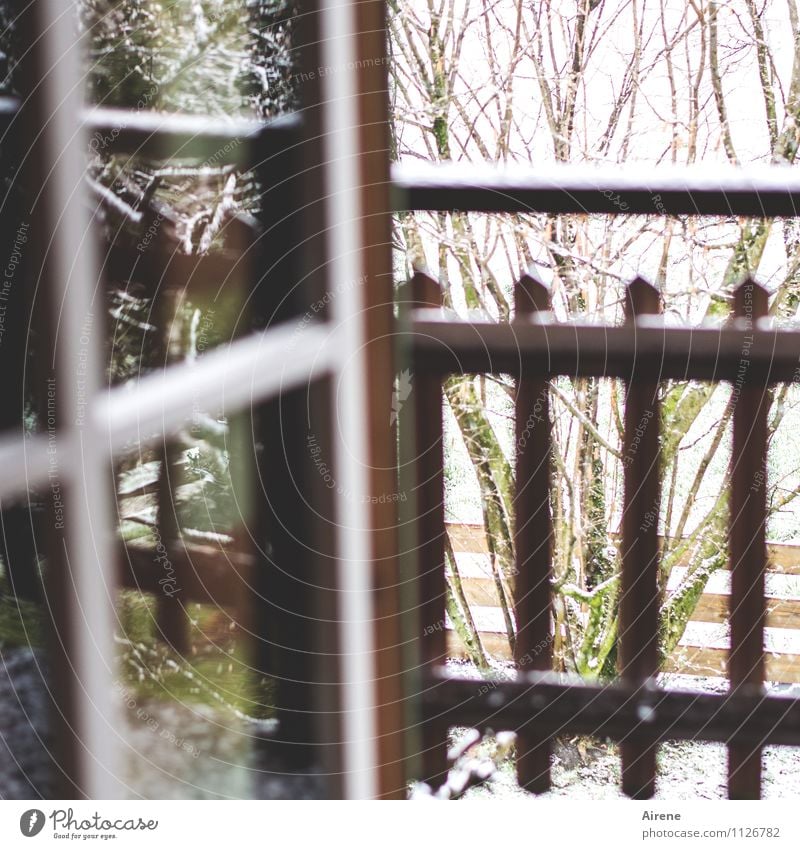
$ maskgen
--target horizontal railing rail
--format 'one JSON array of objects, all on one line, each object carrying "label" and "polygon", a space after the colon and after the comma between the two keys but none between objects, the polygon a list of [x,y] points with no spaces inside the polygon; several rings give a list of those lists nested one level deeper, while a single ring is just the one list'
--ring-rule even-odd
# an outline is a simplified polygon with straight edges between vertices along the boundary
[{"label": "horizontal railing rail", "polygon": [[722,694],[667,690],[655,686],[635,687],[624,683],[602,686],[575,681],[553,672],[519,672],[516,681],[477,681],[450,676],[446,670],[436,669],[429,674],[423,696],[429,721],[445,726],[466,724],[485,729],[505,729],[529,732],[535,729],[549,735],[576,733],[610,738],[619,741],[655,742],[669,739],[704,740],[729,743],[733,739],[742,744],[765,745],[797,745],[800,738],[800,698],[776,695],[765,696],[759,689]]},{"label": "horizontal railing rail", "polygon": [[643,316],[626,325],[605,325],[555,321],[552,316],[538,316],[534,319],[518,318],[507,324],[484,319],[464,320],[427,309],[415,312],[413,336],[410,341],[416,371],[443,373],[500,372],[517,376],[524,367],[526,373],[580,377],[613,377],[631,379],[654,376],[661,380],[682,380],[735,381],[746,359],[748,380],[769,383],[800,381],[800,329],[777,328],[766,319],[749,326],[735,319],[725,326],[678,327],[670,325],[658,316]]},{"label": "horizontal railing rail", "polygon": [[675,169],[630,165],[583,166],[548,164],[546,168],[535,169],[522,165],[504,167],[465,163],[404,163],[392,168],[392,202],[395,210],[496,212],[501,213],[622,214],[716,216],[793,217],[800,211],[800,171],[784,166],[751,166],[744,168],[701,166]]}]

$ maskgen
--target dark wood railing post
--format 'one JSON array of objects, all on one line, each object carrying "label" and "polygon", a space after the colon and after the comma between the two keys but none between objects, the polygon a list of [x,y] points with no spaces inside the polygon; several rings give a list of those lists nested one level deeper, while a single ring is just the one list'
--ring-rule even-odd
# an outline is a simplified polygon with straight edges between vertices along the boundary
[{"label": "dark wood railing post", "polygon": [[[632,373],[627,385],[624,425],[623,456],[624,478],[624,510],[622,524],[622,567],[619,621],[619,667],[623,683],[640,687],[653,679],[658,670],[658,633],[659,599],[658,572],[659,554],[658,545],[660,452],[659,447],[660,416],[657,363],[648,363],[648,374],[645,378],[636,374],[642,364],[636,361],[635,346],[631,366]],[[656,745],[647,741],[629,739],[621,743],[623,792],[634,798],[651,798],[655,793]],[[660,297],[656,288],[638,277],[626,290],[625,321],[633,327],[638,316],[660,312]]]},{"label": "dark wood railing post", "polygon": [[[186,571],[189,565],[185,552],[180,552],[180,530],[177,512],[176,492],[180,477],[180,446],[165,436],[159,448],[160,469],[157,491],[156,548],[154,559],[159,566],[159,592],[157,596],[157,628],[162,639],[178,654],[187,654],[190,645],[189,622],[182,601],[181,590],[186,584]],[[174,338],[180,334],[175,326],[180,320],[181,294],[168,289],[162,279],[162,287],[157,296],[156,309],[159,337],[157,341],[160,367],[166,368],[182,358],[179,342]],[[157,237],[156,249],[161,247]]]},{"label": "dark wood railing post", "polygon": [[[552,523],[550,510],[551,458],[549,391],[546,362],[521,362],[521,372],[517,385],[515,417],[516,485],[514,504],[514,535],[516,564],[514,594],[516,627],[515,662],[519,670],[548,670],[552,669],[551,586]],[[531,731],[519,731],[516,747],[519,785],[532,792],[541,793],[550,790],[551,744]],[[515,287],[515,312],[518,319],[551,309],[550,290],[542,281],[529,273],[522,276]]]},{"label": "dark wood railing post", "polygon": [[[764,669],[764,649],[766,541],[765,531],[767,503],[766,497],[767,423],[771,394],[766,383],[748,379],[749,366],[748,348],[742,348],[739,375],[734,383],[733,444],[731,462],[731,489],[729,549],[731,579],[730,612],[731,641],[729,665],[730,687],[732,692],[755,694],[763,691]],[[760,799],[762,747],[734,743],[729,746],[728,775],[728,794],[731,799]],[[755,282],[746,279],[735,292],[734,317],[752,331],[758,319],[768,315],[768,292]]]},{"label": "dark wood railing post", "polygon": [[[444,474],[442,396],[442,380],[437,374],[416,374],[415,381],[416,510],[419,616],[421,659],[424,674],[446,662],[445,598],[446,592],[445,563]],[[446,731],[440,723],[427,721],[422,734],[424,780],[433,785],[444,783],[447,775],[447,752]],[[442,307],[441,292],[438,282],[429,275],[418,271],[411,280],[412,305],[417,308]],[[423,675],[426,687],[429,676]]]}]

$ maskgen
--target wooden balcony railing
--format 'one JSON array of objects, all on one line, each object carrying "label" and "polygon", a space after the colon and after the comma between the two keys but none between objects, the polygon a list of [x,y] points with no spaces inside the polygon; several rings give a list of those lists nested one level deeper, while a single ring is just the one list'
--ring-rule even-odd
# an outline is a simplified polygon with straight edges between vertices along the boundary
[{"label": "wooden balcony railing", "polygon": [[[800,745],[800,700],[766,693],[764,685],[766,419],[770,384],[800,379],[800,330],[776,328],[767,318],[767,291],[748,279],[735,291],[733,316],[724,326],[676,327],[660,315],[660,293],[642,278],[627,286],[624,323],[614,326],[555,320],[546,286],[532,274],[524,274],[515,288],[516,316],[508,323],[462,318],[442,310],[437,281],[420,272],[410,281],[415,309],[411,312],[408,357],[420,388],[416,400],[417,582],[420,613],[424,779],[440,782],[448,769],[443,743],[448,726],[463,725],[518,731],[518,772],[521,785],[538,793],[549,789],[550,742],[557,733],[584,733],[611,737],[620,742],[623,791],[633,798],[650,798],[656,790],[656,745],[666,739],[716,740],[729,746],[728,792],[733,799],[760,797],[762,747],[768,744]],[[723,695],[665,691],[658,686],[659,548],[656,523],[646,520],[659,505],[659,382],[667,379],[725,381],[736,384],[730,504],[731,635],[729,692]],[[554,376],[621,378],[626,384],[624,448],[634,461],[625,465],[618,682],[607,687],[569,680],[552,672],[549,648],[553,619],[551,610],[550,427],[546,402],[548,380]],[[443,630],[445,586],[441,380],[453,373],[506,373],[516,377],[515,615],[517,681],[483,683],[453,677],[445,668],[447,649]],[[800,197],[800,179],[783,171],[726,172],[712,177],[689,173],[662,176],[565,169],[540,175],[455,166],[397,166],[393,173],[396,207],[421,210],[636,214],[795,215]],[[539,404],[540,416],[530,417],[534,404]]]},{"label": "wooden balcony railing", "polygon": [[[418,582],[424,685],[426,778],[435,781],[446,773],[442,731],[448,725],[469,724],[518,730],[518,768],[521,785],[539,793],[549,789],[549,741],[555,733],[590,733],[614,737],[621,743],[623,791],[634,798],[649,798],[655,793],[656,743],[670,737],[726,741],[730,749],[729,794],[735,798],[758,798],[762,746],[779,741],[800,746],[800,700],[766,694],[764,689],[766,412],[769,383],[793,378],[800,354],[800,332],[772,329],[766,322],[766,291],[749,279],[735,291],[735,318],[725,327],[696,329],[697,347],[688,343],[693,330],[670,327],[659,316],[659,293],[641,278],[628,285],[625,324],[615,327],[569,325],[553,320],[546,287],[528,273],[516,286],[516,317],[507,325],[461,320],[429,309],[439,296],[436,280],[418,273],[411,283],[418,308],[414,313],[411,356],[416,377]],[[659,379],[735,379],[740,392],[734,415],[729,558],[732,577],[729,695],[666,693],[655,684],[658,671],[659,551],[657,524],[646,519],[659,506]],[[623,377],[626,381],[625,452],[634,461],[625,465],[619,641],[619,684],[602,688],[581,683],[564,683],[549,671],[551,641],[550,429],[545,402],[547,381],[556,374]],[[444,622],[444,539],[441,380],[450,373],[485,372],[516,375],[517,489],[515,500],[515,597],[517,682],[483,686],[450,677],[445,671],[446,649]],[[537,402],[541,414],[530,417]]]}]

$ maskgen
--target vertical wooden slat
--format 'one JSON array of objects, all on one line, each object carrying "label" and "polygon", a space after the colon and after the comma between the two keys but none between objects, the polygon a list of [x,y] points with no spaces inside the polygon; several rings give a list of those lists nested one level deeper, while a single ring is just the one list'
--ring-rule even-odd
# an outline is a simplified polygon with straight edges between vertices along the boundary
[{"label": "vertical wooden slat", "polygon": [[[317,745],[318,731],[317,705],[314,689],[319,630],[315,599],[324,592],[317,582],[313,549],[316,526],[308,510],[309,490],[307,427],[304,418],[308,396],[305,390],[283,394],[278,400],[262,406],[259,429],[265,446],[261,460],[260,480],[264,490],[261,500],[260,527],[267,535],[266,553],[257,585],[259,593],[259,635],[261,639],[259,669],[272,677],[276,684],[275,715],[279,722],[278,732],[270,747],[280,762],[288,769],[308,768],[321,753]],[[321,450],[329,450],[322,433],[318,435]]]},{"label": "vertical wooden slat", "polygon": [[[341,797],[342,770],[340,695],[341,672],[336,637],[335,583],[331,564],[336,547],[330,538],[335,527],[330,492],[312,463],[317,451],[324,464],[332,466],[332,437],[327,407],[328,381],[321,387],[313,385],[256,403],[254,420],[253,458],[258,467],[255,511],[259,548],[252,600],[255,635],[255,669],[274,682],[274,714],[280,724],[274,738],[257,742],[259,768],[268,773],[320,767],[325,774],[323,795]],[[323,296],[322,282],[309,273],[311,258],[322,254],[320,210],[316,200],[320,184],[316,136],[312,133],[295,149],[265,136],[258,174],[266,198],[260,215],[266,237],[258,241],[258,264],[264,270],[253,295],[254,321],[260,330],[292,321],[298,329],[297,346],[302,345],[302,330]],[[308,15],[302,44],[314,46],[316,20]],[[303,68],[314,65],[303,49]],[[300,245],[313,247],[306,256]],[[300,209],[301,196],[308,205]],[[308,174],[300,165],[308,162]]]},{"label": "vertical wooden slat", "polygon": [[165,441],[160,448],[160,467],[157,494],[157,545],[155,559],[163,573],[157,576],[166,583],[160,584],[161,590],[158,594],[156,619],[159,635],[169,647],[179,654],[185,654],[189,646],[189,624],[180,597],[180,589],[187,583],[181,577],[187,558],[178,553],[177,541],[179,534],[175,503],[176,474],[175,469],[178,458],[178,449],[174,442]]},{"label": "vertical wooden slat", "polygon": [[[622,525],[622,572],[619,623],[619,669],[624,683],[640,686],[655,676],[658,668],[658,634],[659,590],[658,586],[659,446],[660,412],[658,397],[658,379],[632,377],[627,386],[624,425],[623,455],[624,477],[624,509]],[[642,799],[651,798],[655,793],[656,745],[646,742],[628,740],[621,744],[622,768],[622,790],[630,797]],[[638,316],[660,312],[659,292],[644,279],[638,278],[629,285],[626,293],[625,318],[632,324]],[[635,358],[630,367],[635,368]]]},{"label": "vertical wooden slat", "polygon": [[[420,374],[415,376],[416,507],[419,614],[421,661],[424,672],[446,661],[445,600],[445,549],[442,390],[441,379],[434,375]],[[447,748],[444,730],[437,723],[426,722],[423,732],[423,779],[432,784],[443,783],[447,773]],[[426,274],[418,271],[411,280],[412,299],[415,307],[440,307],[442,302],[438,281]]]},{"label": "vertical wooden slat", "polygon": [[382,798],[405,798],[406,792],[402,654],[399,621],[400,604],[398,552],[398,503],[395,499],[381,500],[381,494],[399,493],[397,475],[397,429],[387,425],[387,410],[391,410],[395,369],[394,346],[393,272],[391,250],[392,219],[389,192],[389,98],[386,15],[389,7],[381,0],[364,0],[356,4],[359,58],[363,65],[358,74],[361,145],[362,204],[365,274],[363,319],[369,351],[366,361],[369,387],[370,489],[378,498],[370,505],[372,525],[376,658],[380,673],[376,682],[378,706],[379,794]]},{"label": "vertical wooden slat", "polygon": [[[514,602],[516,623],[515,661],[519,669],[548,670],[552,668],[551,604],[551,573],[552,523],[550,509],[550,453],[549,382],[544,370],[545,363],[523,364],[517,387],[515,419],[516,457],[516,489],[514,505],[514,530],[516,565]],[[537,738],[534,727],[528,732],[519,732],[517,742],[517,773],[520,786],[532,792],[541,793],[550,789],[551,744],[545,739]],[[515,287],[515,308],[518,319],[539,311],[549,311],[551,307],[550,290],[544,283],[529,273],[522,276]]]},{"label": "vertical wooden slat", "polygon": [[[71,388],[47,383],[55,377],[55,345],[57,316],[55,306],[58,282],[47,258],[52,222],[43,198],[46,177],[52,168],[42,130],[47,120],[43,80],[48,66],[41,35],[44,15],[43,4],[16,4],[15,41],[21,51],[14,78],[22,96],[19,113],[14,120],[18,137],[28,140],[28,151],[21,157],[13,179],[19,194],[19,210],[31,224],[28,232],[22,276],[14,283],[25,287],[28,326],[37,328],[43,343],[38,351],[33,350],[32,376],[27,387],[22,383],[17,412],[22,412],[26,388],[33,409],[41,421],[45,421],[52,448],[55,475],[49,478],[49,491],[56,483],[62,505],[69,481],[64,472],[61,450],[61,428],[67,429],[60,396]],[[78,674],[72,659],[76,644],[74,607],[66,547],[65,510],[57,514],[55,498],[48,497],[45,503],[43,529],[37,548],[47,556],[43,593],[50,619],[47,630],[47,655],[49,672],[47,676],[49,724],[53,742],[51,749],[52,771],[59,799],[84,797],[85,767],[81,757],[81,743],[75,728],[80,709]],[[41,201],[33,202],[38,193]]]},{"label": "vertical wooden slat", "polygon": [[[160,636],[176,653],[185,654],[189,647],[189,626],[180,595],[180,589],[187,584],[183,576],[187,563],[187,558],[178,554],[179,525],[176,510],[175,498],[180,450],[175,441],[164,438],[159,450],[160,458],[159,479],[157,493],[157,547],[155,559],[163,573],[158,580],[164,580],[157,598],[157,625]],[[180,319],[180,293],[162,287],[157,296],[157,310],[159,331],[159,362],[165,369],[182,358],[181,341],[173,339],[174,335],[180,335],[174,326]],[[157,243],[151,255],[162,245],[156,236]]]},{"label": "vertical wooden slat", "polygon": [[[36,290],[36,280],[32,273],[32,264],[28,259],[31,222],[20,202],[22,174],[12,168],[18,154],[16,148],[3,143],[4,166],[11,177],[7,200],[0,209],[0,256],[14,258],[15,264],[7,267],[0,282],[0,315],[2,322],[0,342],[0,431],[3,436],[15,435],[21,441],[24,437],[24,425],[26,358],[28,347],[27,331],[30,326],[32,293]],[[24,496],[15,498],[7,497],[0,499],[0,555],[4,564],[10,591],[14,597],[40,602],[43,598],[36,558],[36,540],[42,537],[39,511],[34,511]],[[47,424],[47,399],[43,408],[36,411]]]},{"label": "vertical wooden slat", "polygon": [[[771,397],[767,387],[747,380],[748,362],[747,349],[742,349],[739,376],[734,383],[733,444],[731,463],[731,494],[729,540],[731,580],[730,609],[731,642],[729,668],[731,691],[740,692],[762,691],[764,676],[764,652],[763,648],[765,613],[764,593],[766,558],[766,507],[767,416]],[[729,747],[728,772],[728,794],[731,799],[760,799],[761,771],[761,748],[732,743]],[[754,281],[747,280],[735,291],[734,316],[752,329],[754,322],[768,313],[768,293]]]}]

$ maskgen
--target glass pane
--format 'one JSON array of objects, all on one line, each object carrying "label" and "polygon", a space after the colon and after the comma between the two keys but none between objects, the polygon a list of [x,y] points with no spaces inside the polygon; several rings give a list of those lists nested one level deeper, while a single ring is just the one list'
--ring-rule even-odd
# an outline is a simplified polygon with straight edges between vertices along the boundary
[{"label": "glass pane", "polygon": [[[80,27],[86,32],[89,105],[121,111],[93,114],[87,158],[87,179],[103,268],[102,314],[87,315],[85,333],[104,335],[108,386],[122,386],[171,367],[185,367],[265,324],[250,296],[259,276],[262,188],[249,168],[254,153],[234,121],[260,122],[297,109],[294,5],[281,0],[176,2],[80,0]],[[120,710],[124,760],[121,778],[133,798],[243,798],[264,793],[252,776],[260,739],[274,731],[273,685],[261,671],[252,627],[256,547],[253,508],[260,455],[249,412],[233,415],[197,399],[183,429],[166,443],[133,442],[114,464],[114,521],[119,543],[121,586],[117,600],[115,700]],[[48,483],[16,499],[3,499],[0,562],[0,798],[48,797],[58,793],[52,752],[49,596],[41,590],[49,575],[45,553],[53,526],[62,534],[69,519],[65,482],[54,459]],[[30,180],[9,105],[0,142],[4,198],[0,219],[0,364],[7,377],[0,429],[20,436],[26,431],[55,436],[55,390],[42,375],[50,325],[30,250]],[[0,94],[27,99],[36,81],[25,63],[31,38],[28,16],[17,17],[18,4],[0,1]],[[176,157],[161,155],[157,144],[137,152],[121,142],[136,122],[155,114],[208,117]],[[201,132],[213,126],[219,133],[211,145]]]}]

